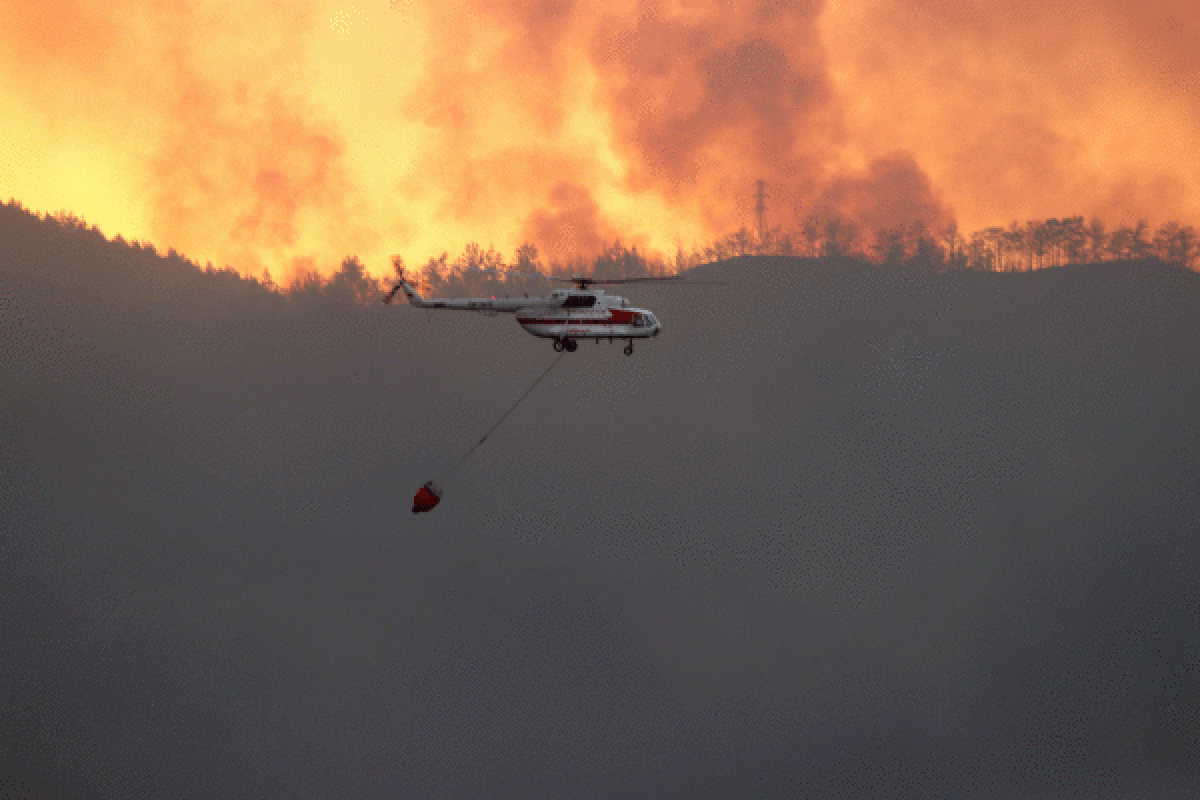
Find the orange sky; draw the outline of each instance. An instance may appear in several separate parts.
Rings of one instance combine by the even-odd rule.
[[[1051,216],[1100,214],[1112,224],[1136,219],[1200,221],[1200,15],[1184,0],[1070,0],[1053,4],[865,0],[586,2],[581,0],[337,1],[194,0],[47,0],[0,5],[0,195],[40,211],[70,210],[104,230],[257,275],[265,268],[284,280],[301,267],[330,271],[350,252],[382,275],[393,251],[414,264],[473,240],[510,254],[527,238],[552,258],[589,253],[616,237],[661,250],[705,241],[752,222],[754,180],[767,179],[771,223],[787,227],[813,208],[833,208],[871,227],[956,219],[963,230]]]

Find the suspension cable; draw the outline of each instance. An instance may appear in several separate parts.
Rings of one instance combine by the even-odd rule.
[[[439,482],[445,483],[458,469],[488,438],[505,420],[526,398],[560,361],[565,353],[560,353],[520,397],[481,438],[478,442],[469,449],[450,470],[441,477]]]

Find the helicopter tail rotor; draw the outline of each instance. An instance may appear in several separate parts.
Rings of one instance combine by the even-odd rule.
[[[398,280],[388,292],[383,296],[382,301],[386,304],[391,304],[399,291],[403,290],[410,302],[415,305],[420,305],[425,301],[419,291],[428,291],[430,287],[421,284],[419,280],[411,282],[405,277],[403,262],[399,257],[394,257],[393,261],[396,271]]]

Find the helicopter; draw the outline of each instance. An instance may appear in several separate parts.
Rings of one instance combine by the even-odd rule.
[[[474,311],[491,317],[499,313],[515,313],[518,324],[535,337],[552,339],[555,352],[575,352],[581,339],[628,340],[623,352],[627,357],[634,353],[634,339],[651,339],[660,335],[662,324],[650,310],[629,307],[628,300],[591,286],[651,282],[669,282],[677,284],[700,283],[693,281],[684,281],[674,276],[601,280],[587,277],[553,278],[574,283],[574,289],[556,289],[544,297],[506,297],[425,299],[404,276],[401,260],[393,259],[399,280],[382,300],[389,305],[401,289],[412,305],[422,308]],[[527,273],[490,270],[494,272],[530,277]]]

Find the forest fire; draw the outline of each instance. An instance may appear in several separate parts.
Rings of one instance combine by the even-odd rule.
[[[807,253],[819,242],[881,258],[934,241],[956,258],[991,258],[1004,268],[1036,266],[1099,254],[1090,220],[1108,220],[1104,254],[1141,252],[1169,220],[1200,219],[1200,133],[1195,126],[1198,18],[1184,4],[1124,2],[1045,4],[1024,0],[1000,8],[912,2],[714,3],[640,0],[612,3],[369,2],[351,8],[315,0],[287,6],[252,0],[233,13],[215,0],[173,5],[141,0],[120,7],[56,0],[0,7],[0,87],[6,107],[6,159],[0,167],[5,195],[41,212],[67,209],[116,234],[258,275],[331,274],[345,252],[379,265],[398,248],[418,263],[443,251],[446,242],[485,242],[509,253],[529,242],[550,262],[597,259],[618,238],[645,253],[693,252],[755,224],[755,181],[766,182],[765,222]],[[1051,227],[1024,223],[1065,213],[1086,219]],[[954,229],[987,233],[955,239]]]

